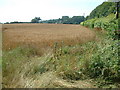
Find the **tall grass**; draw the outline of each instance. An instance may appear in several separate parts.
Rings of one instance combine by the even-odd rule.
[[[106,82],[103,82],[107,84],[107,81],[112,84],[117,83],[119,83],[120,79],[120,62],[118,52],[118,50],[120,47],[118,44],[119,41],[117,40],[113,41],[112,39],[105,38],[104,40],[97,42],[90,42],[82,45],[70,46],[66,46],[62,48],[62,54],[59,54],[59,50],[61,50],[61,49],[58,49],[56,53],[53,54],[55,54],[57,58],[52,59],[55,61],[54,64],[56,67],[55,69],[56,73],[64,79],[74,80],[85,79],[91,78],[96,79],[102,78],[101,79],[106,81]],[[102,82],[102,80],[100,86],[104,86]],[[53,65],[52,63],[51,65]]]
[[[103,34],[98,33],[98,37],[102,36],[99,40],[95,41],[88,42],[83,44],[69,45],[64,44],[64,42],[55,43],[53,48],[43,48],[45,49],[36,48],[33,46],[28,45],[23,47],[19,47],[9,51],[4,51],[3,54],[3,87],[25,87],[26,84],[24,80],[21,79],[31,77],[37,76],[36,77],[46,72],[51,71],[55,72],[58,77],[69,80],[75,80],[94,79],[98,79],[96,80],[100,82],[97,84],[101,87],[103,87],[106,85],[111,85],[110,83],[114,84],[117,83],[115,87],[119,87],[120,75],[120,62],[118,54],[118,50],[120,47],[118,44],[119,40],[114,40],[114,41],[107,36]],[[29,80],[27,84],[30,84]],[[25,83],[20,83],[23,82]]]
[[[11,88],[20,87],[25,87],[26,84],[30,84],[30,82],[26,81],[23,80],[29,77],[37,72],[40,71],[41,70],[38,70],[39,65],[43,62],[49,57],[46,56],[46,52],[51,52],[49,48],[44,50],[44,48],[39,49],[29,45],[25,45],[25,46],[18,47],[12,50],[8,51],[3,51],[3,58],[2,56],[3,60],[2,67],[3,71],[2,69],[3,75],[3,87],[7,87]],[[44,57],[44,58],[42,57],[43,55]],[[37,69],[38,71],[36,71]],[[29,83],[26,83],[27,82]]]

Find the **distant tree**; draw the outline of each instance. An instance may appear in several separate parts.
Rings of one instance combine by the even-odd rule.
[[[90,16],[86,16],[85,20],[87,20],[89,17]]]
[[[60,23],[65,24],[80,24],[81,21],[82,23],[85,19],[84,16],[74,16],[71,18],[68,17],[70,16],[62,16],[62,18],[56,19],[54,19],[42,21],[39,23],[49,23],[62,24]]]
[[[9,24],[9,22],[4,23],[7,24]]]
[[[69,24],[69,20],[70,20],[69,16],[62,16],[62,23],[65,24]]]
[[[36,17],[30,21],[33,23],[39,23],[41,19],[40,17]]]
[[[84,16],[73,16],[71,19],[71,23],[74,24],[80,24],[81,21],[82,23],[85,19]]]
[[[69,18],[69,16],[62,16],[62,20],[68,20]]]
[[[13,21],[15,22],[10,22],[10,24],[20,23],[17,21]]]

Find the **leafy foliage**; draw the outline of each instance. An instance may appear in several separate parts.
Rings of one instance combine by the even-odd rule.
[[[87,18],[87,20],[90,19],[94,18],[98,18],[102,17],[107,16],[112,13],[116,13],[116,3],[110,2],[103,2],[103,3],[94,9]]]
[[[108,17],[96,18],[88,20],[85,21],[81,23],[81,25],[91,28],[96,28],[97,29],[104,30],[108,31],[108,35],[113,38],[118,38],[118,36],[120,33],[120,32],[116,31],[120,28],[119,24],[119,20],[120,18],[116,19],[115,20],[115,15],[113,14],[109,14],[111,15],[106,16]]]
[[[62,24],[60,23],[65,24],[79,24],[85,20],[84,16],[74,16],[71,18],[68,17],[70,16],[62,16],[62,18],[49,20],[42,21],[39,23],[56,23],[60,24],[58,23]]]
[[[39,23],[40,19],[41,21],[40,17],[36,17],[30,21],[33,23]]]
[[[80,22],[84,21],[84,16],[73,16],[72,18],[66,17],[67,18],[62,17],[62,23],[65,24],[80,24]]]
[[[88,71],[87,74],[89,77],[96,78],[101,78],[100,85],[100,86],[104,86],[107,82],[108,81],[110,83],[119,82],[120,80],[120,62],[119,57],[120,49],[118,37],[117,35],[120,35],[120,32],[117,32],[118,29],[119,31],[119,20],[120,18],[116,19],[115,14],[112,12],[117,12],[113,9],[115,9],[115,3],[111,3],[105,2],[104,3],[100,5],[95,9],[91,12],[90,16],[89,16],[86,18],[90,20],[87,20],[81,23],[81,25],[91,28],[99,29],[101,30],[105,30],[107,32],[107,36],[101,42],[97,43],[96,44],[93,52],[91,57],[88,69],[85,71]]]

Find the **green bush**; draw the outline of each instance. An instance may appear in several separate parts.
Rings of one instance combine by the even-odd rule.
[[[89,20],[88,20],[84,22],[81,23],[81,25],[86,26],[92,28],[94,28],[94,21],[95,23],[96,19],[91,19]]]
[[[90,28],[99,28],[110,31],[113,30],[117,30],[118,26],[118,20],[115,20],[114,16],[115,18],[115,15],[113,14],[108,15],[110,16],[105,17],[92,19],[82,22],[81,25],[86,26]]]
[[[120,61],[118,53],[120,53],[120,46],[117,44],[119,44],[119,40],[115,39],[117,38],[116,34],[120,35],[119,34],[119,32],[115,31],[119,29],[119,20],[120,18],[116,20],[114,14],[110,14],[109,16],[95,19],[94,18],[94,23],[91,23],[92,20],[93,22],[93,19],[85,21],[82,25],[87,25],[90,29],[92,24],[94,27],[95,28],[100,28],[107,31],[107,38],[102,40],[101,43],[96,43],[96,47],[93,49],[97,51],[93,51],[89,66],[88,70],[86,70],[89,77],[94,78],[104,78],[105,80],[112,81],[112,82],[115,81],[120,81]]]
[[[113,14],[111,14],[106,17],[97,18],[88,20],[81,23],[81,25],[91,28],[93,28],[105,30],[108,32],[108,36],[111,38],[112,36],[113,39],[117,39],[119,34],[120,34],[120,32],[116,31],[119,30],[120,26],[119,25],[120,22],[119,21],[120,17],[119,19],[115,19],[115,15]]]
[[[92,58],[89,68],[89,73],[91,77],[101,77],[106,78],[110,80],[110,79],[112,80],[114,79],[112,78],[117,79],[119,78],[120,81],[120,63],[120,62],[118,54],[118,50],[119,46],[117,45],[118,43],[118,41],[107,40],[102,42],[105,42],[102,44],[103,43],[98,44],[98,48],[96,49],[98,49],[96,53],[95,52],[93,56],[92,57]]]

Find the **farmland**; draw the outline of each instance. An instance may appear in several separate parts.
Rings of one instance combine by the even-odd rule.
[[[60,55],[64,56],[68,52],[67,48],[72,47],[74,47],[74,45],[86,43],[90,41],[94,41],[96,39],[96,35],[95,32],[89,29],[79,25],[74,25],[54,24],[4,24],[2,28],[3,40],[3,87],[12,87],[10,88],[17,87],[30,87],[34,88],[39,87],[83,87],[84,85],[88,87],[94,87],[90,82],[86,81],[81,81],[77,82],[78,84],[78,85],[72,85],[72,83],[68,82],[65,80],[59,78],[56,74],[58,75],[62,72],[64,72],[65,71],[61,69],[58,69],[57,73],[55,73],[56,69],[55,70],[57,62],[56,64],[57,59]],[[57,67],[63,67],[63,66],[71,56],[73,54],[78,53],[81,49],[77,47],[73,49],[72,49],[71,53],[69,56],[65,56],[67,58],[61,58],[60,62],[58,63],[63,62]],[[69,64],[73,62],[74,62],[73,66],[78,62],[74,61],[74,60],[76,56],[72,56],[73,60],[73,61],[68,62]],[[83,86],[79,86],[79,84],[79,83],[83,83]],[[62,48],[61,52],[59,52],[59,48],[60,49]],[[52,83],[52,84],[53,85],[48,85],[48,83]],[[52,80],[52,82],[51,81],[52,78],[57,78]],[[51,70],[47,70],[48,67]],[[38,85],[38,87],[36,83],[40,84]],[[56,43],[58,44],[56,47]],[[32,79],[37,78],[34,80]],[[56,60],[55,62],[53,61]],[[25,80],[22,79],[24,78]],[[33,80],[31,81],[28,80]]]
[[[3,42],[3,54],[2,69],[3,79],[2,86],[6,88],[46,88],[50,87],[55,88],[59,87],[66,88],[81,88],[88,87],[86,88],[105,87],[111,87],[115,88],[120,86],[119,81],[119,69],[118,50],[118,46],[115,44],[118,43],[118,39],[113,41],[109,36],[105,30],[100,30],[90,29],[83,26],[78,25],[54,24],[4,24],[2,28]]]
[[[2,37],[0,37],[2,45],[0,45],[0,49],[2,49],[0,55],[0,68],[2,68],[2,73],[0,73],[0,76],[2,76],[2,81],[1,83],[3,88],[111,88],[109,89],[116,88],[120,88],[120,58],[119,60],[120,54],[120,35],[119,28],[120,30],[119,24],[120,18],[116,17],[119,11],[116,8],[114,3],[103,2],[103,3],[94,9],[90,14],[90,15],[85,18],[82,16],[73,16],[72,18],[68,16],[62,16],[62,18],[56,19],[52,19],[43,21],[40,17],[36,17],[29,22],[21,22],[17,21],[11,22],[7,22],[0,26],[0,31],[3,33],[0,33]],[[80,18],[80,20],[77,19]]]
[[[32,44],[38,47],[51,46],[53,46],[55,42],[59,42],[63,41],[65,45],[66,44],[69,45],[77,43],[81,43],[89,41],[95,39],[95,35],[93,31],[91,31],[88,29],[82,26],[78,25],[72,25],[56,24],[6,24],[4,25],[3,26],[3,49],[11,49],[16,47],[20,45],[28,44]]]

